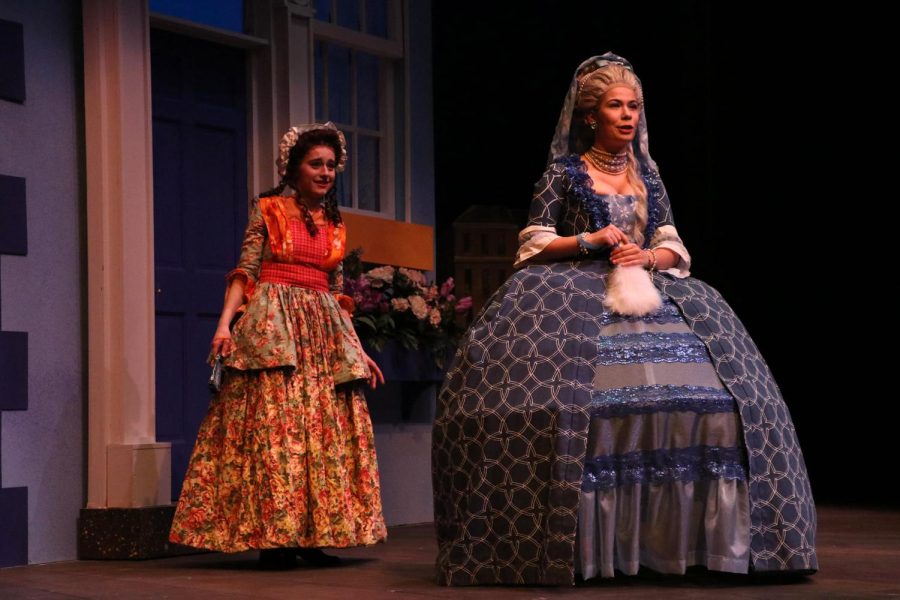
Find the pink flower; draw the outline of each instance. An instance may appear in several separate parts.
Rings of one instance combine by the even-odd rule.
[[[410,303],[408,299],[404,298],[393,298],[391,302],[392,309],[398,312],[404,312],[410,309]]]
[[[472,299],[469,295],[465,297],[460,299],[457,304],[455,309],[457,313],[464,313],[472,308]]]
[[[357,306],[361,312],[374,312],[383,303],[385,303],[385,295],[379,290],[371,288],[366,288],[361,295],[362,297],[360,301],[357,301]]]
[[[454,277],[450,277],[441,285],[440,292],[441,297],[448,297],[453,291],[455,286]]]
[[[420,320],[427,317],[429,309],[424,299],[420,296],[415,295],[409,297],[409,301],[412,312]]]
[[[436,327],[440,325],[441,319],[441,314],[439,309],[435,308],[430,311],[429,320],[430,324]]]

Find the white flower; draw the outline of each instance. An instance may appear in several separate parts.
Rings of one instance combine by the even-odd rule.
[[[398,312],[403,312],[409,310],[410,306],[410,302],[405,298],[395,298],[391,300],[392,309]]]
[[[370,270],[364,275],[371,280],[382,281],[388,283],[392,282],[395,270],[393,266],[383,266]]]
[[[407,269],[402,267],[398,271],[403,275],[404,275],[412,282],[420,286],[424,286],[426,282],[424,274],[420,271],[413,269]]]
[[[429,318],[430,324],[436,327],[441,323],[441,313],[439,309],[433,308],[430,313]]]

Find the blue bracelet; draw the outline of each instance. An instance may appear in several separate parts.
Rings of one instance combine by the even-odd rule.
[[[585,239],[585,235],[583,232],[576,235],[576,238],[578,245],[590,251],[594,251],[599,250],[603,248],[601,245],[593,244],[589,242]]]

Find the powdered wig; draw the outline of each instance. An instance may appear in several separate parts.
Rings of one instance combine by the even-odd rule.
[[[577,111],[589,111],[596,107],[603,93],[612,87],[619,86],[627,86],[634,90],[639,102],[643,103],[642,87],[637,77],[631,69],[619,64],[609,64],[600,68],[586,68],[583,72],[578,74],[578,81],[579,89],[575,107]]]

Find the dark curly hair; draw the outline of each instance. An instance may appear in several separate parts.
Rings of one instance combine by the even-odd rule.
[[[278,186],[259,194],[260,197],[276,196],[281,194],[288,184],[296,189],[295,177],[301,162],[312,148],[318,146],[328,146],[334,151],[336,163],[339,163],[343,155],[340,139],[336,131],[322,128],[310,131],[301,135],[296,143],[290,150],[286,167],[286,174],[281,180]],[[336,186],[332,186],[325,196],[322,203],[326,219],[334,225],[342,224],[342,219],[338,206],[336,196]],[[315,237],[318,231],[310,213],[303,204],[299,203],[304,222],[311,236]]]

